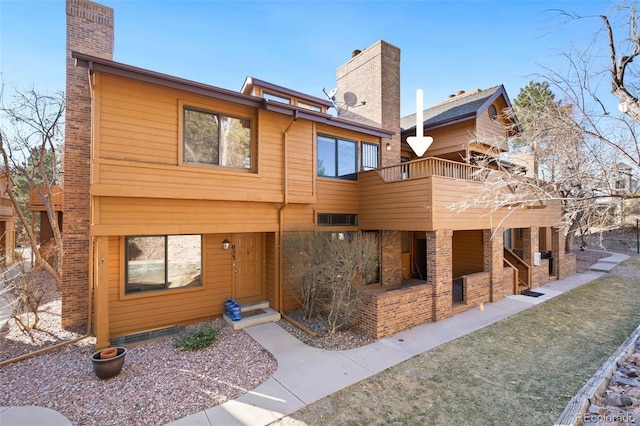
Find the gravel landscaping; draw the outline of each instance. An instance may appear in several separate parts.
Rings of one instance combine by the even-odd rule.
[[[124,366],[119,375],[111,379],[101,380],[94,375],[90,358],[94,351],[95,338],[87,338],[73,344],[21,361],[0,367],[0,406],[36,405],[58,410],[75,425],[131,424],[142,425],[161,425],[207,409],[238,397],[256,387],[270,377],[277,368],[277,361],[244,331],[235,331],[219,318],[213,323],[222,328],[217,341],[210,347],[196,351],[179,351],[174,348],[172,338],[127,348]],[[60,329],[60,301],[54,300],[45,304],[41,320],[42,331],[33,331],[28,335],[20,332],[11,319],[0,328],[0,362],[42,347],[82,336],[83,331],[66,331]]]
[[[58,410],[75,425],[129,424],[144,425],[160,425],[194,414],[236,398],[256,387],[273,375],[277,367],[277,361],[244,331],[234,331],[222,318],[212,322],[221,328],[221,334],[213,345],[205,349],[191,352],[176,350],[173,345],[175,338],[169,338],[158,341],[127,347],[124,366],[120,374],[112,379],[100,380],[94,375],[90,358],[94,352],[95,339],[91,336],[76,343],[0,367],[0,406],[16,406],[35,405]],[[85,328],[61,329],[60,324],[61,296],[50,283],[41,308],[39,330],[33,330],[26,334],[20,331],[13,319],[0,326],[0,362],[29,353],[41,348],[80,338],[87,332]],[[326,335],[319,321],[306,322],[307,326],[315,328],[322,336],[313,337],[284,319],[277,324],[311,346],[334,350],[350,349],[370,343],[375,340],[353,330]]]

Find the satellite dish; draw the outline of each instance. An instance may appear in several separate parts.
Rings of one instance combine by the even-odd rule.
[[[343,96],[344,101],[346,105],[350,107],[354,107],[357,103],[357,95],[352,92],[346,92]]]
[[[323,88],[323,90],[328,98],[332,100],[335,100],[335,97],[339,89],[337,87],[331,90],[327,93]]]

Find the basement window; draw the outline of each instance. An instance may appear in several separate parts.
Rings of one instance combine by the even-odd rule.
[[[160,236],[128,236],[125,240],[125,294],[133,294],[143,292],[173,289],[197,287],[202,286],[201,270],[202,260],[202,235],[162,235]]]
[[[318,217],[318,226],[358,226],[358,214],[328,213],[319,213],[317,217]]]

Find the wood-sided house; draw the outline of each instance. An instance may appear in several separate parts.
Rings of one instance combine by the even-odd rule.
[[[9,265],[14,262],[15,243],[15,221],[13,205],[7,191],[7,181],[8,177],[3,169],[0,173],[0,262],[4,265]]]
[[[286,312],[296,307],[284,284],[281,242],[286,233],[308,230],[332,232],[377,232],[380,237],[380,280],[368,290],[356,324],[377,338],[423,323],[443,319],[462,309],[502,298],[517,291],[522,280],[529,288],[567,274],[561,234],[553,229],[559,218],[558,206],[528,206],[513,213],[488,214],[476,208],[456,215],[446,205],[482,182],[472,178],[474,168],[461,153],[476,149],[495,153],[508,147],[484,147],[468,137],[479,130],[506,132],[501,111],[510,102],[502,86],[448,101],[449,106],[474,104],[470,113],[439,121],[426,112],[425,131],[436,140],[424,158],[412,158],[403,141],[412,129],[401,130],[399,94],[400,50],[382,40],[355,55],[338,70],[336,98],[330,101],[249,77],[238,93],[112,61],[108,46],[101,52],[68,28],[68,79],[76,89],[67,91],[67,141],[65,145],[65,246],[63,306],[63,325],[82,321],[91,297],[97,346],[107,346],[114,338],[222,315],[228,296],[244,303],[267,301],[275,311]],[[70,26],[113,22],[105,19],[74,20],[74,9],[67,9]],[[67,166],[79,158],[88,158],[88,169]],[[94,13],[113,13],[87,1]],[[550,251],[554,267],[538,253]],[[329,108],[336,108],[339,116],[329,115]],[[83,217],[88,229],[82,234]]]

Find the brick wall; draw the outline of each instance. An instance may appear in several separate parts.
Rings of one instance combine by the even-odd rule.
[[[336,99],[339,103],[339,117],[353,121],[376,126],[395,132],[391,139],[383,139],[381,148],[382,160],[382,166],[400,163],[400,49],[381,40],[369,47],[354,55],[349,61],[337,69],[336,77],[339,90]],[[346,92],[357,99],[357,104],[353,107],[345,105],[344,98]],[[388,141],[392,146],[388,152],[385,148]]]
[[[452,315],[452,262],[453,230],[438,230],[426,232],[427,270],[427,283],[432,284],[434,302],[433,305],[433,315],[434,321],[439,321]]]
[[[385,231],[381,233],[381,279],[383,287],[396,286],[402,281],[402,265],[401,252],[399,248],[401,243],[401,233],[398,231]]]
[[[563,262],[559,264],[559,279],[563,279],[576,273],[576,253],[566,253],[563,258]]]
[[[464,276],[465,301],[468,306],[477,306],[481,303],[486,303],[490,301],[490,283],[492,274],[488,272],[481,272],[479,273],[471,274]]]
[[[353,319],[354,326],[370,336],[379,339],[416,326],[433,321],[432,296],[433,290],[431,285],[427,284],[386,291],[379,293],[368,291],[363,294],[361,305]]]
[[[496,293],[500,295],[500,299],[499,300],[509,295],[513,295],[514,293],[513,281],[514,277],[514,270],[510,267],[504,267],[502,271],[502,281],[496,290],[495,289]]]
[[[559,280],[576,273],[576,261],[574,253],[565,253],[565,236],[562,230],[552,229],[552,254],[554,265],[554,274]]]
[[[67,26],[67,55],[65,139],[63,162],[64,208],[64,230],[63,234],[64,256],[62,267],[62,327],[85,324],[88,315],[89,257],[90,197],[91,113],[91,101],[87,69],[76,67],[70,53],[72,50],[111,59],[113,54],[113,37],[114,14],[113,9],[85,0],[66,0]]]
[[[490,273],[489,301],[496,301],[500,300],[504,297],[502,289],[503,272],[504,232],[504,228],[499,228],[494,230],[488,229],[483,230],[483,242],[484,270]]]

